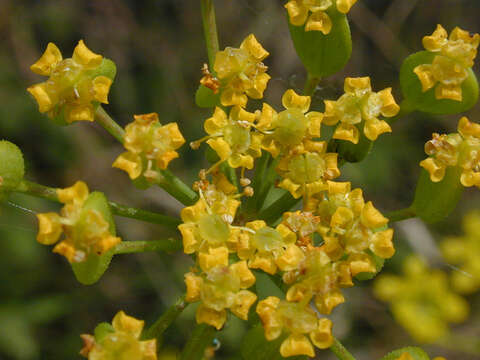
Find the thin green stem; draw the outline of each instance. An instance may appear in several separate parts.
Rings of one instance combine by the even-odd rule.
[[[145,331],[143,338],[146,339],[157,339],[157,348],[160,348],[162,340],[163,334],[165,331],[176,319],[183,311],[187,307],[188,303],[185,302],[185,295],[182,295],[177,299],[175,303],[166,310],[156,321],[152,326]]]
[[[200,360],[204,358],[205,349],[212,343],[214,336],[216,331],[214,327],[204,324],[198,324],[195,328],[182,353],[179,360]]]
[[[162,177],[156,184],[161,187],[167,192],[184,205],[188,206],[194,204],[198,199],[198,194],[194,191],[182,181],[168,170],[159,170]]]
[[[167,227],[175,229],[181,223],[180,219],[137,208],[130,207],[109,201],[109,204],[112,210],[113,214],[120,216],[157,224],[166,226]],[[57,194],[57,189],[32,182],[31,181],[23,180],[19,186],[15,191],[21,193],[46,199],[57,202],[59,202]]]
[[[214,7],[213,0],[201,0],[201,7],[202,19],[207,50],[210,68],[213,70],[215,59],[216,54],[219,50],[219,45],[215,15],[215,11]]]
[[[415,211],[410,207],[406,208],[390,212],[385,215],[389,220],[391,222],[395,222],[405,220],[411,218],[416,217]]]
[[[284,212],[289,210],[299,202],[301,198],[297,199],[293,198],[289,192],[285,192],[282,196],[275,201],[269,206],[261,211],[259,214],[259,218],[265,220],[268,224],[273,224],[281,217]]]
[[[97,123],[98,123],[108,132],[120,142],[123,143],[124,139],[125,133],[124,129],[117,124],[106,112],[100,105],[95,112],[95,119]]]
[[[322,78],[313,76],[309,73],[308,72],[304,90],[304,95],[311,96],[313,95],[321,79]]]
[[[173,239],[161,239],[163,240],[141,241],[124,241],[116,245],[115,249],[114,254],[125,254],[134,253],[151,252],[162,251],[171,252],[180,250],[182,248],[182,244],[179,240]]]
[[[339,360],[355,360],[355,359],[352,354],[348,351],[338,339],[334,338],[334,341],[330,349],[336,356]]]

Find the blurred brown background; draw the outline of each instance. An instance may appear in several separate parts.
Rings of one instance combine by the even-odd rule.
[[[158,188],[142,192],[133,187],[125,173],[110,167],[122,149],[118,143],[95,124],[77,123],[67,127],[57,127],[40,113],[24,88],[43,79],[28,70],[51,40],[69,58],[78,39],[84,39],[90,49],[116,61],[118,72],[105,109],[123,126],[132,120],[132,114],[158,112],[163,123],[177,121],[188,142],[202,136],[202,124],[211,111],[195,107],[194,96],[206,57],[200,14],[200,1],[172,0],[143,1],[123,0],[74,1],[48,0],[0,0],[0,136],[17,144],[23,150],[27,165],[27,178],[49,186],[67,187],[80,178],[93,189],[104,191],[110,200],[175,215],[182,206]],[[66,261],[35,241],[36,221],[32,213],[58,209],[58,205],[16,194],[10,201],[27,209],[23,210],[10,204],[2,204],[0,226],[0,359],[76,359],[81,345],[79,334],[93,331],[97,323],[110,320],[120,309],[151,324],[184,288],[182,276],[191,264],[190,259],[184,255],[149,254],[116,256],[104,277],[96,284],[87,288],[76,282]],[[409,53],[422,50],[421,39],[440,23],[449,31],[457,25],[472,32],[480,32],[480,1],[473,0],[359,0],[349,15],[354,45],[352,58],[343,72],[322,81],[313,101],[313,109],[322,111],[322,99],[335,99],[342,93],[344,76],[371,76],[375,92],[391,85],[397,101],[401,100],[398,81],[398,68]],[[416,113],[395,123],[392,134],[381,136],[369,157],[360,164],[344,166],[341,179],[352,181],[352,187],[362,187],[366,197],[386,212],[410,205],[419,169],[418,162],[424,158],[423,145],[433,132],[454,132],[459,116],[437,117]],[[238,46],[244,37],[252,32],[271,54],[266,60],[272,79],[265,94],[266,101],[280,110],[280,96],[287,88],[302,89],[305,73],[290,41],[282,0],[217,0],[216,4],[220,46]],[[360,360],[377,359],[395,348],[416,344],[404,330],[394,323],[386,305],[372,298],[370,282],[364,282],[347,292],[347,302],[334,311],[334,332]],[[420,251],[429,258],[442,236],[460,233],[460,219],[468,209],[479,208],[479,191],[468,189],[457,211],[443,222],[429,227],[415,220],[398,224],[396,234],[397,255],[386,265],[385,271],[398,271],[402,258],[411,251]],[[221,346],[217,359],[240,359],[239,348],[246,325],[233,317],[218,337]],[[161,227],[117,217],[118,232],[125,240],[148,240],[173,235]],[[187,182],[192,182],[203,163],[203,151],[194,152],[184,145],[181,158],[172,162],[171,170]],[[190,307],[166,334],[165,347],[175,350],[184,344],[192,329],[194,306]],[[468,298],[472,306],[471,320],[455,328],[457,334],[477,337],[480,332],[480,298],[478,294]],[[480,356],[437,346],[426,346],[430,356],[443,355],[450,360],[480,359]],[[471,120],[480,122],[478,104],[467,114]],[[328,351],[317,351],[319,360],[333,358]]]

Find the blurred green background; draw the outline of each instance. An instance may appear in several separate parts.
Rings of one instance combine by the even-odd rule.
[[[69,186],[79,179],[86,181],[90,188],[102,191],[113,201],[176,215],[182,206],[158,188],[140,191],[133,187],[125,173],[110,167],[123,148],[95,124],[77,123],[67,127],[57,127],[41,114],[24,88],[43,79],[29,71],[29,67],[43,52],[48,42],[55,42],[66,58],[70,56],[79,39],[84,39],[90,49],[116,61],[118,72],[105,109],[123,126],[132,120],[132,114],[158,112],[163,123],[176,121],[188,142],[202,136],[202,124],[211,111],[195,107],[194,96],[206,57],[200,14],[200,2],[192,0],[106,0],[90,1],[44,0],[38,1],[0,0],[0,137],[16,143],[23,151],[27,166],[27,179],[55,187]],[[150,324],[184,291],[183,276],[192,261],[182,254],[146,254],[117,256],[102,279],[93,286],[82,286],[76,281],[66,261],[35,241],[36,227],[35,213],[59,209],[58,204],[15,194],[0,210],[0,360],[79,359],[80,333],[91,333],[97,323],[110,320],[120,308]],[[344,76],[370,76],[375,92],[391,85],[398,103],[401,98],[398,81],[398,68],[408,54],[422,49],[421,40],[440,23],[449,31],[457,25],[472,32],[480,32],[480,2],[476,0],[359,0],[350,13],[354,54],[344,71],[322,81],[314,98],[312,109],[322,111],[323,99],[335,99],[342,93]],[[342,170],[342,179],[364,189],[365,198],[373,201],[379,209],[389,211],[409,206],[420,169],[418,162],[424,158],[423,146],[433,132],[454,132],[459,116],[437,117],[416,113],[394,124],[393,133],[381,136],[369,157],[360,164],[346,165]],[[302,89],[305,73],[294,51],[288,32],[283,0],[220,0],[216,2],[220,47],[236,46],[252,32],[271,54],[265,61],[272,77],[265,95],[266,101],[280,110],[280,96],[287,88]],[[380,302],[371,295],[371,283],[367,281],[346,292],[347,302],[334,310],[334,332],[360,360],[378,359],[392,349],[416,343],[393,320],[386,304]],[[398,272],[403,258],[412,251],[421,252],[437,266],[449,270],[448,264],[436,261],[436,241],[447,235],[461,234],[460,219],[469,209],[480,208],[478,189],[467,189],[459,208],[444,222],[429,227],[415,220],[400,223],[396,227],[397,254],[387,264],[384,271]],[[127,240],[161,239],[174,234],[161,227],[117,217],[118,234]],[[237,359],[246,324],[232,317],[218,337],[221,344],[216,359]],[[180,158],[172,162],[171,170],[190,184],[204,163],[202,151],[194,152],[184,145]],[[174,350],[182,347],[191,332],[195,306],[190,306],[167,332],[164,346]],[[472,308],[471,320],[453,329],[461,336],[478,338],[480,331],[480,298],[478,294],[468,298]],[[426,346],[431,356],[444,354],[449,360],[480,359],[480,356],[438,346]],[[467,114],[472,121],[480,122],[480,108],[478,104]],[[329,351],[317,351],[318,359],[332,359]]]

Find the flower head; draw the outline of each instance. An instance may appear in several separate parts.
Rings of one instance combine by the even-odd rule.
[[[331,333],[332,323],[329,319],[323,318],[318,318],[314,310],[305,304],[285,301],[273,296],[270,296],[258,303],[256,310],[262,322],[264,329],[266,339],[270,341],[278,338],[284,330],[290,335],[281,343],[280,352],[283,357],[299,355],[315,356],[314,349],[312,343],[318,348],[323,349],[330,347],[334,341]]]
[[[446,274],[440,270],[432,270],[428,268],[424,260],[418,257],[410,256],[405,260],[403,268],[404,276],[381,274],[375,282],[374,291],[377,297],[390,303],[394,317],[417,341],[426,343],[433,342],[448,334],[448,323],[458,323],[464,321],[468,314],[468,303],[461,297],[450,291]]]
[[[201,301],[201,303],[197,309],[196,317],[197,323],[205,323],[215,327],[217,330],[221,329],[226,320],[227,315],[226,310],[229,309],[235,315],[244,320],[247,320],[250,307],[256,301],[257,297],[253,292],[246,290],[254,284],[256,279],[252,272],[249,270],[245,261],[241,261],[228,266],[218,266],[211,269],[200,275],[190,272],[185,275],[185,281],[187,289],[186,301],[190,302]]]
[[[215,59],[214,66],[214,70],[219,81],[221,94],[220,99],[222,106],[238,105],[244,107],[247,102],[247,96],[255,99],[259,99],[263,97],[263,93],[271,76],[266,73],[267,67],[262,62],[269,54],[261,45],[252,33],[241,43],[240,48],[234,48],[228,47],[224,50],[217,53]]]
[[[441,249],[446,261],[459,267],[460,271],[455,271],[451,273],[452,284],[455,290],[461,293],[467,294],[472,293],[480,289],[480,211],[472,211],[463,218],[463,225],[464,235],[459,237],[447,237],[440,245]]]
[[[89,195],[88,187],[83,181],[78,181],[71,187],[57,190],[57,194],[59,199],[64,205],[59,214],[53,212],[37,214],[39,225],[39,230],[37,236],[37,241],[42,244],[47,245],[57,244],[63,232],[64,238],[54,247],[53,251],[66,257],[70,263],[76,263],[85,261],[90,254],[94,253],[98,255],[105,253],[121,241],[121,239],[112,235],[109,222],[105,218],[100,209],[96,209],[95,201],[105,201],[103,195],[99,193],[93,193]]]
[[[27,90],[37,101],[41,113],[47,112],[50,118],[54,118],[63,114],[65,121],[69,123],[82,120],[93,121],[95,106],[101,103],[108,103],[107,96],[115,74],[115,67],[113,63],[88,49],[81,39],[74,50],[72,58],[63,59],[60,51],[55,44],[49,43],[43,55],[31,68],[34,73],[45,76],[49,76],[49,80],[31,86]]]
[[[127,150],[118,157],[112,165],[127,172],[132,180],[143,174],[148,179],[154,179],[159,176],[156,172],[157,169],[165,170],[171,160],[176,159],[179,155],[175,150],[182,146],[185,140],[179,130],[177,123],[171,123],[164,125],[160,124],[157,112],[143,115],[134,115],[134,121],[126,126],[125,130],[124,145]]]
[[[340,124],[336,127],[333,138],[358,143],[360,135],[359,126],[363,128],[363,132],[368,139],[372,141],[376,140],[379,135],[386,132],[391,132],[391,128],[387,122],[379,119],[380,116],[387,117],[393,117],[399,112],[400,108],[396,103],[391,93],[391,88],[387,88],[378,92],[373,92],[371,86],[369,77],[362,77],[360,78],[346,78],[344,85],[345,94],[335,101],[325,100],[325,111],[323,121],[326,125],[334,125],[340,122]]]
[[[156,349],[156,339],[140,341],[140,337],[144,324],[144,320],[139,320],[127,315],[122,310],[115,315],[112,321],[112,328],[99,339],[87,334],[81,335],[85,345],[80,354],[91,360],[157,360]]]
[[[290,23],[295,26],[301,26],[305,24],[305,31],[320,31],[326,35],[331,32],[332,25],[332,21],[326,11],[332,8],[336,8],[340,12],[344,14],[348,13],[357,0],[290,0],[285,6],[289,16]]]
[[[313,245],[312,235],[315,233],[320,221],[319,217],[310,212],[294,211],[296,212],[284,212],[283,217],[282,223],[286,226],[297,235],[297,244],[303,248]]]
[[[471,36],[468,32],[457,27],[451,32],[449,38],[446,31],[441,25],[437,25],[436,30],[429,36],[423,37],[423,44],[426,50],[436,54],[431,64],[425,64],[417,66],[414,70],[422,85],[423,92],[435,87],[435,95],[436,99],[449,99],[458,101],[462,101],[462,91],[461,86],[463,82],[468,76],[467,70],[473,66],[480,40],[480,36],[478,33]]]
[[[470,122],[467,117],[462,117],[459,121],[456,133],[445,135],[433,134],[433,138],[425,144],[425,152],[430,156],[419,164],[428,171],[432,182],[439,182],[444,178],[447,167],[459,167],[461,171],[460,181],[462,185],[467,187],[474,186],[480,187],[480,124]]]

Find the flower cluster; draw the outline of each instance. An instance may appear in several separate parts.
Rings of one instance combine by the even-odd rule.
[[[285,4],[291,24],[295,26],[301,26],[305,24],[305,31],[320,31],[326,35],[330,33],[332,26],[332,21],[327,11],[331,12],[336,10],[341,13],[344,14],[348,13],[357,0],[290,0]]]
[[[115,315],[112,321],[112,325],[104,329],[100,332],[95,331],[95,336],[87,334],[80,335],[85,345],[79,353],[90,360],[157,360],[156,339],[140,341],[140,338],[144,324],[144,320],[138,320],[133,317],[126,315],[122,310]]]
[[[453,288],[460,293],[465,294],[470,294],[480,289],[480,211],[474,211],[463,217],[463,229],[465,234],[460,237],[447,237],[440,245],[444,257],[446,261],[459,267],[459,271],[455,271],[451,273],[451,280]]]
[[[68,123],[84,120],[93,121],[96,106],[100,103],[109,103],[107,98],[115,73],[115,65],[109,60],[104,58],[88,49],[81,39],[74,50],[72,58],[63,59],[61,52],[55,44],[49,43],[44,53],[38,61],[31,66],[31,70],[37,74],[50,77],[47,81],[33,85],[27,89],[37,102],[41,113],[48,113],[50,118],[60,117]]]
[[[51,245],[57,243],[53,251],[66,257],[70,263],[77,263],[85,261],[89,255],[93,253],[99,255],[103,254],[112,248],[122,240],[118,237],[111,234],[111,227],[102,210],[102,207],[96,203],[95,195],[101,198],[101,193],[93,193],[89,195],[89,191],[87,185],[81,181],[77,181],[74,185],[68,188],[56,190],[58,198],[64,205],[59,214],[53,212],[37,214],[39,225],[39,229],[37,237],[38,242],[45,245]],[[58,242],[63,232],[64,239]]]
[[[449,99],[458,101],[462,101],[462,90],[461,86],[463,82],[468,76],[468,70],[473,66],[480,40],[480,35],[475,33],[472,37],[468,32],[457,27],[448,35],[446,31],[441,25],[438,25],[432,35],[423,37],[423,44],[426,50],[435,54],[431,64],[425,64],[415,67],[414,72],[418,77],[421,83],[423,92],[435,87],[435,95],[436,99]]]
[[[460,181],[462,185],[467,187],[474,186],[480,187],[480,124],[470,122],[467,117],[462,117],[459,121],[456,133],[440,135],[436,133],[433,134],[433,138],[425,144],[425,152],[430,156],[419,164],[429,172],[431,181],[438,182],[442,180],[448,167],[455,167],[461,171]]]
[[[467,302],[461,297],[450,291],[447,276],[442,270],[430,270],[423,259],[415,256],[411,256],[405,260],[403,268],[404,276],[399,276],[383,274],[378,277],[375,283],[374,292],[378,298],[391,304],[391,309],[396,320],[419,342],[430,343],[440,339],[448,334],[448,323],[460,323],[465,320],[469,311]]]
[[[381,133],[392,132],[389,124],[384,120],[380,120],[378,116],[389,117],[393,117],[399,112],[400,108],[395,101],[391,93],[391,88],[387,88],[376,93],[372,91],[369,77],[353,78],[345,78],[344,88],[345,94],[335,101],[325,100],[325,111],[323,119],[323,123],[327,125],[334,125],[340,122],[336,129],[332,138],[349,141],[355,144],[359,141],[361,128],[365,136],[372,141],[376,140]]]
[[[134,115],[134,121],[125,127],[124,145],[127,150],[118,157],[113,164],[114,167],[124,170],[132,180],[137,178],[142,175],[147,179],[152,181],[159,178],[158,169],[165,170],[171,160],[176,159],[179,155],[175,150],[182,146],[185,140],[179,130],[177,123],[171,123],[161,126],[157,113],[149,113],[151,114]]]

